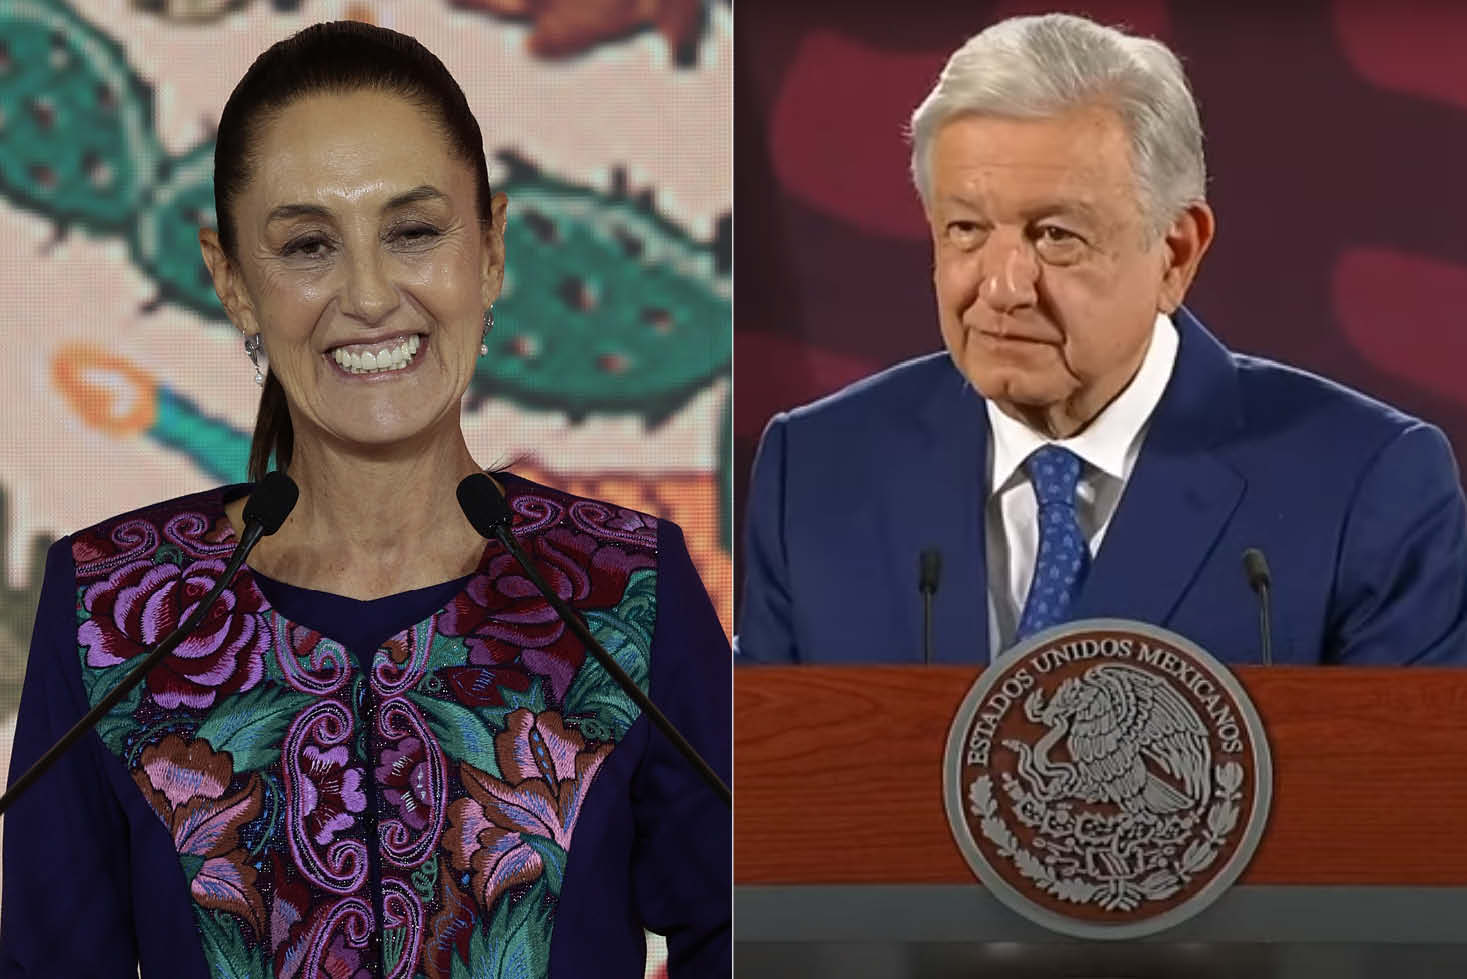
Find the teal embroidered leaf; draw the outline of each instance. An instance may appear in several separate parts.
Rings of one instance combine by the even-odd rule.
[[[467,648],[463,638],[446,636],[436,632],[431,639],[432,644],[424,671],[425,675],[430,676],[445,667],[460,666],[467,662],[468,656]]]
[[[522,838],[523,842],[541,857],[545,882],[552,893],[559,896],[562,885],[566,860],[566,852],[553,840],[542,836],[525,834]]]
[[[247,950],[237,920],[230,916],[195,907],[204,955],[212,979],[270,979],[271,973],[269,966]]]
[[[547,969],[553,916],[546,900],[546,887],[543,878],[512,906],[506,897],[498,902],[487,935],[477,929],[470,944],[470,976],[474,979],[515,979],[544,975]]]
[[[109,750],[117,754],[125,753],[127,735],[138,726],[132,715],[139,705],[145,681],[137,685],[97,723],[96,730],[98,735]],[[134,663],[128,662],[100,671],[84,670],[83,677],[89,704],[95,705],[120,683]]]
[[[384,971],[390,974],[394,972],[403,954],[407,932],[405,927],[387,928],[383,933],[383,947]]]
[[[652,630],[655,626],[656,572],[650,569],[640,569],[632,574],[621,602],[613,610],[586,613],[587,625],[612,657],[642,690],[647,691]],[[585,736],[600,740],[620,740],[641,712],[598,661],[589,658],[574,680],[565,698],[564,711],[567,718],[582,718],[580,726]]]
[[[97,669],[84,666],[82,673],[84,689],[89,704],[94,706],[112,690],[119,685],[131,669],[137,666],[140,660],[134,659],[108,667]],[[129,694],[129,698],[137,696],[146,682],[145,678],[134,688],[134,692]]]
[[[531,681],[527,690],[522,692],[508,687],[500,687],[500,693],[506,707],[494,709],[502,712],[504,716],[515,709],[526,708],[537,714],[546,710],[543,680],[539,675],[531,676]]]
[[[197,731],[196,736],[206,740],[217,751],[231,753],[235,772],[264,768],[277,760],[284,734],[294,717],[313,702],[311,696],[264,683],[250,692],[230,698],[217,705]]]
[[[183,870],[185,881],[191,884],[201,869],[206,859],[204,856],[191,853],[181,853],[179,856]]]
[[[497,732],[491,728],[481,714],[454,702],[429,698],[410,691],[407,696],[423,714],[431,731],[450,760],[456,762],[463,762],[497,778],[502,776],[495,752],[494,737]]]

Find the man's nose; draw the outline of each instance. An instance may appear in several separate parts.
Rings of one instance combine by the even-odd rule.
[[[994,310],[1006,314],[1036,303],[1039,266],[1030,243],[1022,239],[990,241],[991,257],[984,255],[983,276],[979,285],[979,297]]]

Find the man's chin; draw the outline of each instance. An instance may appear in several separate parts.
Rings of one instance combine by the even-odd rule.
[[[1006,365],[997,366],[986,360],[979,364],[958,365],[961,371],[978,393],[986,399],[1027,411],[1041,410],[1072,398],[1078,390],[1073,378],[1061,372],[1057,377],[1053,370],[1026,370]]]

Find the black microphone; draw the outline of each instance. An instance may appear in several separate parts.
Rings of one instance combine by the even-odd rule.
[[[283,472],[274,471],[267,474],[254,488],[243,512],[244,531],[223,572],[213,588],[185,621],[168,635],[116,686],[0,796],[0,814],[4,813],[27,788],[34,782],[78,740],[89,731],[165,657],[196,629],[261,537],[275,533],[295,506],[299,493],[297,485]]]
[[[938,588],[941,570],[941,552],[936,549],[925,549],[919,553],[919,590],[923,597],[923,647],[924,665],[930,664],[932,648],[932,603]]]
[[[731,791],[685,737],[633,681],[590,632],[581,617],[550,589],[513,537],[511,531],[512,515],[502,491],[487,474],[480,472],[464,478],[457,487],[457,498],[467,519],[482,537],[499,541],[519,565],[529,580],[554,609],[560,618],[622,689],[682,753],[721,799],[731,807]]]
[[[1260,549],[1249,547],[1243,553],[1243,563],[1249,585],[1258,596],[1260,601],[1260,634],[1263,665],[1271,665],[1271,623],[1270,600],[1271,576],[1265,556]]]

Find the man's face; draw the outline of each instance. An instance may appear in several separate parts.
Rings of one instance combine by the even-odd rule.
[[[1120,120],[1108,109],[1092,108],[1041,121],[966,115],[950,121],[937,132],[932,149],[928,214],[934,249],[934,276],[942,336],[956,365],[981,394],[1037,429],[1061,437],[1080,429],[1129,383],[1145,354],[1157,312],[1179,305],[1185,281],[1177,289],[1175,232],[1150,236],[1138,202],[1128,142]]]

